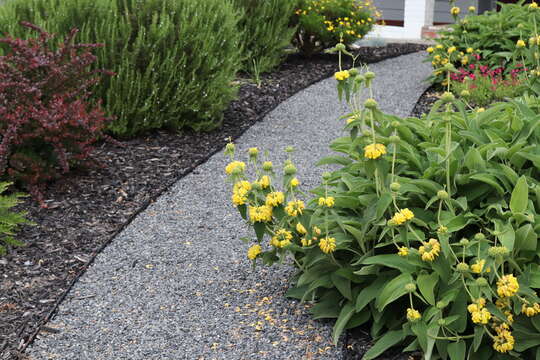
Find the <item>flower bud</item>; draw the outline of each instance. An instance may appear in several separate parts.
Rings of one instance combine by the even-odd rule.
[[[466,238],[462,238],[460,241],[460,245],[465,246],[467,246],[469,244],[469,240]]]
[[[454,65],[451,63],[446,63],[443,67],[444,70],[447,71],[454,71],[455,69]]]
[[[446,92],[441,96],[441,100],[445,103],[447,103],[452,102],[455,98],[454,94],[453,94],[450,92]]]
[[[469,265],[467,263],[461,262],[457,264],[456,269],[460,272],[468,272],[469,270]]]
[[[364,74],[364,75],[366,79],[367,80],[369,81],[374,79],[375,77],[375,73],[374,73],[370,71],[369,71]]]
[[[440,327],[441,325],[441,327],[446,325],[446,320],[444,319],[439,319],[437,322]]]
[[[362,132],[363,136],[368,137],[370,137],[372,135],[370,131],[366,129],[367,130],[365,130]]]
[[[405,285],[405,290],[410,293],[414,292],[415,290],[416,292],[416,285],[413,283],[409,283]]]
[[[285,148],[285,152],[290,153],[294,152],[295,150],[296,149],[292,146],[288,146]]]
[[[255,147],[251,148],[249,148],[248,153],[250,157],[255,158],[256,158],[259,152],[259,150]]]
[[[368,109],[370,109],[372,110],[377,108],[378,106],[377,102],[373,99],[368,99],[364,102],[364,106]]]
[[[448,200],[449,198],[449,194],[444,190],[439,190],[437,193],[437,198],[440,200]]]
[[[331,173],[329,172],[324,172],[322,175],[323,180],[328,181],[331,177]]]
[[[268,161],[264,161],[266,162],[263,162],[262,166],[264,171],[272,171],[273,167],[273,166],[272,162]]]
[[[346,49],[346,48],[345,44],[341,43],[338,43],[335,47],[336,50],[341,51],[345,51]]]
[[[257,182],[253,182],[251,185],[252,189],[257,190],[261,190],[262,188],[261,184],[260,183],[256,181]]]
[[[297,170],[295,166],[292,164],[287,164],[284,168],[284,173],[287,175],[292,175],[296,174]]]
[[[400,125],[399,121],[393,121],[392,120],[391,125],[393,128],[398,128]]]
[[[397,182],[392,182],[390,185],[390,187],[391,191],[398,192],[400,189],[401,185]]]
[[[358,75],[359,72],[358,71],[356,68],[353,68],[349,70],[350,75],[354,77],[354,76]]]
[[[357,75],[354,79],[357,84],[361,84],[364,80],[365,82],[365,77],[361,75]]]
[[[460,96],[466,98],[470,96],[470,92],[467,90],[465,89],[461,91]]]
[[[475,234],[474,239],[477,241],[481,241],[485,239],[485,235],[484,234],[480,232]]]
[[[436,307],[441,310],[445,308],[448,304],[446,301],[439,301],[436,303]]]
[[[393,135],[389,137],[389,139],[390,143],[395,144],[399,144],[400,141],[400,137],[396,135]]]
[[[225,153],[228,154],[232,154],[230,155],[234,154],[235,148],[235,144],[233,143],[227,143],[225,149]]]
[[[476,284],[481,287],[484,287],[488,285],[488,281],[484,277],[480,277],[476,279]]]

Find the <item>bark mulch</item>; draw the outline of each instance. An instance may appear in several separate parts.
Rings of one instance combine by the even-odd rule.
[[[109,143],[99,144],[93,155],[103,166],[76,170],[50,185],[44,194],[48,208],[41,208],[33,199],[27,199],[17,209],[29,211],[28,218],[38,225],[32,227],[26,226],[17,237],[26,243],[26,247],[10,249],[9,254],[0,259],[0,359],[25,359],[24,351],[39,332],[55,332],[46,326],[72,285],[91,263],[97,254],[141,211],[182,176],[186,175],[224,146],[229,138],[235,139],[280,103],[302,89],[333,74],[338,69],[337,56],[324,54],[308,59],[292,54],[276,71],[262,76],[261,87],[241,78],[238,99],[231,104],[225,113],[222,127],[209,133],[184,132],[180,133],[156,132],[124,142],[122,147]],[[389,44],[382,47],[362,48],[357,51],[362,62],[369,63],[425,49],[425,45],[407,44]]]

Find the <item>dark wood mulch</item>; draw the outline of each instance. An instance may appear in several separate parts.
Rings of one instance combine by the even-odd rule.
[[[424,92],[417,102],[411,113],[411,116],[416,117],[420,117],[424,114],[429,113],[433,104],[438,100],[442,92],[437,90],[436,86],[431,86]]]
[[[73,172],[50,186],[44,194],[48,208],[41,208],[32,199],[26,199],[19,209],[28,211],[30,219],[39,225],[25,228],[17,237],[28,245],[10,250],[7,256],[0,259],[0,359],[23,359],[24,351],[39,331],[55,331],[45,326],[72,285],[109,241],[152,201],[180,178],[190,172],[224,146],[229,138],[235,139],[277,105],[300,90],[330,75],[337,70],[337,57],[329,55],[321,55],[308,59],[292,54],[276,71],[262,76],[261,87],[242,79],[237,100],[232,103],[226,111],[222,127],[209,133],[195,133],[188,131],[181,133],[156,132],[124,142],[125,148],[104,142],[96,148],[94,156],[103,166]],[[368,63],[425,49],[424,45],[400,44],[390,44],[377,48],[362,48],[358,51],[361,61]]]

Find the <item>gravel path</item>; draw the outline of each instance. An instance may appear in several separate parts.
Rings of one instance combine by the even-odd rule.
[[[306,305],[284,298],[291,267],[258,268],[254,271],[245,257],[246,246],[238,238],[251,233],[230,203],[230,187],[225,182],[224,167],[228,161],[220,152],[178,182],[137,218],[97,258],[93,265],[74,287],[60,308],[58,314],[27,352],[31,359],[146,359],[341,359],[341,346],[331,346],[331,323],[311,320]],[[244,154],[247,148],[255,146],[269,151],[276,165],[285,159],[284,147],[294,145],[297,150],[294,157],[305,190],[316,184],[323,169],[312,166],[318,159],[328,154],[328,143],[342,134],[343,122],[336,119],[347,110],[338,102],[334,79],[327,79],[308,88],[281,104],[261,122],[250,128],[237,142],[238,154]],[[376,73],[375,95],[383,111],[406,117],[427,85],[421,81],[430,74],[430,65],[422,62],[424,54],[416,53],[372,64],[370,69]]]

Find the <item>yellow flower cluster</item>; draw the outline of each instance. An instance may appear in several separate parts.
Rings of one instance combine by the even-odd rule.
[[[460,8],[455,6],[450,9],[450,11],[451,15],[455,16],[459,15],[460,11]]]
[[[457,50],[458,49],[454,46],[452,46],[447,49],[448,54],[451,54]]]
[[[410,322],[414,322],[418,320],[422,317],[419,311],[413,308],[407,308],[407,318]]]
[[[364,156],[369,159],[376,159],[387,153],[387,151],[385,145],[377,143],[373,143],[375,144],[370,144],[364,147]]]
[[[482,273],[483,269],[485,265],[486,261],[482,259],[483,260],[477,260],[476,263],[471,265],[471,271],[474,273],[478,274]],[[489,272],[489,268],[485,270],[487,271],[485,272]]]
[[[533,46],[536,45],[540,46],[540,35],[538,35],[529,38],[529,46]]]
[[[272,238],[270,242],[270,244],[278,248],[282,248],[287,246],[290,244],[293,237],[291,232],[285,229],[279,229]]]
[[[302,214],[302,212],[305,207],[304,202],[300,200],[293,200],[295,201],[290,201],[285,208],[285,210],[289,216],[295,217]]]
[[[405,208],[395,213],[391,220],[390,220],[393,225],[401,225],[406,222],[414,218],[414,213],[410,210],[407,208]]]
[[[519,289],[519,285],[516,277],[512,274],[508,274],[501,277],[497,282],[497,293],[501,298],[508,297],[512,297],[517,293]]]
[[[296,177],[292,179],[291,178],[290,185],[291,187],[296,188],[300,183],[300,182]]]
[[[325,206],[330,208],[334,206],[335,202],[335,201],[334,197],[328,196],[330,197],[320,197],[318,200],[319,207],[320,206]]]
[[[524,48],[526,45],[524,40],[520,39],[521,40],[517,40],[516,45],[517,48]]]
[[[300,223],[299,222],[296,226],[296,231],[300,234],[305,235],[303,234],[307,234],[307,231],[305,227]]]
[[[267,175],[265,175],[255,182],[263,189],[264,189],[268,188],[271,184],[271,180],[269,176]]]
[[[244,162],[238,161],[233,161],[227,165],[225,169],[226,174],[230,175],[234,172],[243,172],[245,169],[246,165]]]
[[[350,74],[348,70],[342,70],[344,71],[339,71],[334,74],[335,79],[339,81],[342,81],[348,79],[350,76]]]
[[[240,181],[236,183],[235,182],[233,189],[232,201],[235,206],[242,205],[247,201],[247,196],[249,192],[251,189],[251,184],[247,181]]]
[[[406,257],[409,253],[409,249],[406,247],[403,246],[398,248],[398,255],[402,257]]]
[[[522,307],[522,313],[526,315],[528,317],[532,317],[537,315],[540,314],[540,304],[536,303],[535,303],[531,305],[523,304]]]
[[[532,9],[536,9],[538,8],[538,4],[535,2],[531,2],[533,3],[529,4],[529,8]]]
[[[319,246],[322,252],[327,253],[325,254],[332,253],[336,248],[336,242],[335,238],[331,237],[326,237],[319,240]]]
[[[279,205],[284,203],[285,199],[284,193],[280,192],[272,192],[266,195],[265,205],[273,207],[279,206]]]
[[[257,244],[252,246],[248,249],[247,256],[250,260],[254,260],[262,251],[261,246]]]
[[[272,206],[263,205],[261,206],[250,206],[249,209],[249,217],[251,221],[251,222],[255,223],[256,222],[270,222],[272,219]]]
[[[511,333],[507,324],[503,323],[495,327],[495,330],[497,334],[494,338],[493,348],[498,352],[503,353],[510,351],[514,348],[515,340]]]
[[[472,321],[476,324],[488,324],[488,323],[492,316],[491,314],[485,307],[486,302],[484,298],[479,298],[472,304],[468,305],[467,309],[471,315]]]
[[[427,243],[423,241],[423,245],[419,247],[419,252],[423,261],[434,261],[436,257],[440,254],[441,247],[439,241],[435,239],[431,238]]]

